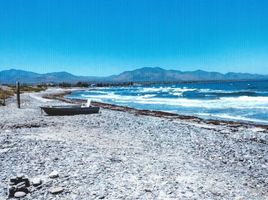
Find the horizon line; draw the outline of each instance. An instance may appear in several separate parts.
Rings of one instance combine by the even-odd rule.
[[[27,70],[19,68],[15,68],[11,67],[12,68],[1,70],[0,72],[14,70],[21,71],[30,72],[43,75],[45,74],[54,73],[67,73],[71,74],[75,76],[92,77],[107,77],[111,76],[118,75],[125,72],[131,72],[137,70],[147,68],[152,68],[150,69],[158,68],[167,71],[176,71],[185,73],[188,72],[192,72],[201,71],[211,73],[217,73],[225,75],[229,73],[241,74],[245,74],[258,75],[268,76],[268,74],[253,73],[247,72],[233,72],[231,71],[227,72],[209,71],[203,70],[199,68],[199,69],[189,71],[189,70],[184,71],[175,69],[167,69],[160,67],[146,67],[134,68],[136,69],[122,71],[116,74],[104,75],[101,76],[97,75],[80,75],[67,71],[51,71],[43,73],[38,72],[30,70]]]

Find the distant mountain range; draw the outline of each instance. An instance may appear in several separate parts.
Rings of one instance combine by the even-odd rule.
[[[176,70],[167,70],[157,67],[146,67],[130,71],[126,71],[117,75],[108,76],[106,77],[84,76],[78,76],[65,72],[58,72],[42,74],[26,71],[13,69],[0,71],[0,84],[13,84],[17,81],[24,83],[34,84],[41,83],[50,83],[69,82],[74,83],[79,81],[86,82],[168,82],[191,81],[214,81],[219,80],[223,81],[230,80],[268,80],[268,75],[264,75],[244,73],[232,73],[232,72],[224,74],[216,72],[208,72],[200,70],[194,71],[186,71],[184,72]]]
[[[72,83],[80,81],[97,81],[101,78],[96,77],[86,76],[76,76],[67,72],[57,72],[41,74],[27,71],[12,69],[8,70],[6,70],[0,71],[0,83],[5,84],[13,84],[17,81],[19,81],[23,83],[35,84],[40,83],[51,83],[68,82]]]

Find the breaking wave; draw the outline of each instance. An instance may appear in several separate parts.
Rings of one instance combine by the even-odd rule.
[[[240,83],[225,83],[203,84],[189,84],[165,85],[122,87],[100,88],[96,88],[86,91],[75,92],[70,95],[69,98],[76,98],[85,99],[89,98],[93,100],[103,102],[132,107],[139,109],[159,110],[171,112],[175,112],[180,114],[200,116],[206,118],[214,118],[244,121],[252,121],[260,123],[268,123],[268,88],[264,86],[268,84],[268,82],[244,82]]]

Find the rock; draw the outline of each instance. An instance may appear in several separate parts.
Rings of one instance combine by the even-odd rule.
[[[57,178],[59,175],[60,174],[56,171],[54,171],[50,173],[49,176],[51,178]]]
[[[14,196],[16,189],[14,186],[9,186],[8,189],[8,197],[14,197]]]
[[[9,185],[19,185],[19,186],[23,184],[27,187],[31,186],[30,185],[30,182],[28,178],[27,178],[23,175],[19,175],[15,178],[11,178],[9,182]]]
[[[32,185],[36,187],[37,186],[38,186],[42,184],[42,180],[39,178],[33,178],[32,181]]]
[[[26,183],[25,182],[21,182],[17,184],[16,187],[17,188],[25,188],[26,187]]]
[[[24,175],[22,174],[18,174],[17,176],[17,180],[18,179],[20,180],[24,178]]]
[[[15,183],[17,180],[17,178],[16,177],[12,177],[11,179],[10,177],[10,182],[11,182]]]
[[[56,161],[59,160],[59,159],[60,158],[56,157],[52,160]]]
[[[10,181],[9,184],[11,186],[15,185],[15,182]]]
[[[24,181],[27,188],[28,187],[30,186],[30,180],[27,178],[23,178],[22,181]]]
[[[62,192],[65,190],[61,187],[55,187],[50,189],[50,193],[55,194],[57,194]]]
[[[118,158],[113,157],[111,158],[110,159],[111,162],[115,162],[119,163],[123,161],[122,160]]]
[[[148,189],[144,189],[145,192],[152,193],[152,190]]]
[[[29,189],[26,187],[22,187],[20,188],[16,188],[16,192],[25,192],[26,194],[29,193]]]
[[[26,193],[21,191],[19,191],[15,193],[14,196],[16,198],[20,198],[26,196]]]

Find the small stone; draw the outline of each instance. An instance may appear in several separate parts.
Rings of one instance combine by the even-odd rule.
[[[16,187],[18,188],[22,188],[26,187],[26,186],[25,182],[21,182],[17,184]]]
[[[59,175],[60,174],[56,171],[54,171],[50,173],[49,176],[51,178],[57,178]]]
[[[148,189],[144,189],[145,192],[152,193],[152,190]]]
[[[38,189],[35,187],[29,187],[28,190],[29,193],[32,193]]]
[[[27,188],[28,187],[30,186],[30,180],[27,178],[23,178],[22,181],[24,181]]]
[[[16,177],[12,177],[11,179],[10,177],[10,182],[16,182],[17,180],[17,178]]]
[[[10,181],[9,184],[11,186],[15,185],[15,182]]]
[[[21,191],[17,192],[14,194],[15,199],[16,198],[20,198],[26,196],[26,193]]]
[[[17,179],[21,179],[25,177],[24,176],[23,174],[18,174],[17,177]]]
[[[42,185],[39,185],[35,187],[37,190],[38,188],[38,190],[42,188]]]
[[[17,175],[19,176],[15,178],[14,177],[10,179],[9,183],[10,182],[12,184],[17,185],[18,183],[23,182],[24,178],[23,177],[25,176],[21,175]]]
[[[32,181],[33,186],[36,186],[34,187],[41,185],[42,184],[42,180],[39,178],[33,178]]]
[[[63,192],[64,189],[61,187],[54,187],[56,188],[51,188],[50,191],[52,194],[57,194]]]
[[[27,193],[25,194],[29,193],[29,189],[26,187],[22,187],[20,188],[16,188],[16,192],[20,192],[18,191],[22,192]]]
[[[14,186],[9,186],[8,189],[8,197],[14,197],[14,196],[16,189]]]

